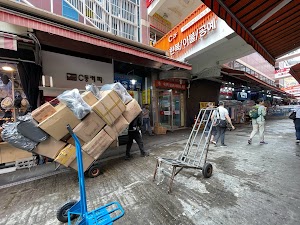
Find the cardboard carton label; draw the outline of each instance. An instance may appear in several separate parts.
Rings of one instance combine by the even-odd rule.
[[[69,166],[72,161],[76,158],[76,147],[70,144],[63,149],[62,149],[58,155],[55,159],[55,161],[65,166]]]
[[[56,112],[56,110],[51,104],[47,102],[48,103],[43,104],[43,105],[36,109],[32,112],[32,116],[36,121],[40,123],[41,122],[46,119],[52,115]]]

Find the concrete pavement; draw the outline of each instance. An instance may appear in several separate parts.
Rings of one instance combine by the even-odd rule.
[[[295,145],[294,130],[292,120],[272,120],[267,123],[265,138],[269,145],[258,145],[259,139],[255,137],[252,145],[247,145],[248,135],[252,127],[246,125],[226,134],[226,140],[227,148],[220,148],[211,147],[208,156],[208,160],[214,167],[212,178],[204,179],[200,171],[185,169],[176,177],[171,194],[167,194],[167,178],[159,185],[152,181],[156,161],[155,156],[176,157],[183,148],[187,139],[188,131],[183,131],[177,138],[175,134],[154,137],[159,143],[153,145],[154,140],[146,136],[145,141],[147,148],[151,148],[151,156],[142,159],[137,153],[132,160],[115,159],[106,161],[104,165],[105,172],[102,176],[92,179],[86,179],[86,186],[89,209],[93,209],[112,201],[119,201],[125,210],[125,216],[114,224],[133,224],[144,225],[164,224],[168,225],[181,224],[195,225],[269,224],[277,224],[300,225],[300,198],[299,194],[300,180],[300,146]],[[77,174],[71,171],[64,173],[16,186],[0,190],[0,224],[61,224],[56,220],[55,211],[68,200],[78,198]],[[133,146],[137,151],[137,145]]]

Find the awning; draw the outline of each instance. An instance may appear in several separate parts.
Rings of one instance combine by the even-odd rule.
[[[114,39],[123,39],[119,37],[109,39],[105,37],[96,34],[101,32],[94,28],[57,16],[35,8],[33,13],[32,8],[16,3],[15,3],[6,0],[5,5],[14,5],[14,9],[17,8],[22,11],[22,12],[2,7],[0,7],[0,22],[1,21],[16,25],[27,27],[35,30],[42,31],[46,33],[90,44],[104,48],[113,52],[115,56],[118,53],[125,53],[121,61],[127,62],[127,58],[126,55],[130,55],[135,57],[139,57],[139,65],[151,65],[153,68],[162,69],[166,67],[176,67],[189,70],[193,69],[190,64],[174,60],[166,56],[159,54],[154,51],[149,51],[150,47],[141,48],[125,43],[129,41],[124,40],[125,44]],[[30,13],[40,14],[38,16],[27,15]],[[59,23],[53,22],[53,20],[61,21]],[[72,23],[72,27],[68,26]],[[0,6],[3,1],[0,1]],[[94,31],[92,33],[88,31]],[[128,63],[133,63],[132,61]],[[106,55],[103,55],[104,58]]]
[[[16,35],[9,34],[0,32],[0,48],[5,49],[17,51],[17,44]]]
[[[262,0],[258,1],[240,0],[228,0],[224,1],[220,0],[201,0],[205,4],[221,18],[239,35],[250,45],[268,61],[273,65],[275,65],[275,59],[280,57],[300,47],[300,1],[296,0]]]
[[[280,94],[288,94],[282,90],[267,83],[259,79],[254,76],[247,73],[243,71],[230,69],[228,68],[222,68],[222,73],[239,80],[246,81],[244,82],[250,83],[254,86],[257,86],[263,89],[268,89]]]
[[[298,82],[299,84],[300,82],[300,63],[297,64],[291,67],[289,72]]]

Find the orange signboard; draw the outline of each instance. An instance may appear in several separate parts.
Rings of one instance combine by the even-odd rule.
[[[184,20],[176,26],[161,39],[153,46],[157,48],[166,51],[168,51],[171,58],[177,58],[185,53],[193,46],[200,41],[203,41],[207,35],[217,28],[216,22],[218,17],[207,7],[203,4],[198,8]]]

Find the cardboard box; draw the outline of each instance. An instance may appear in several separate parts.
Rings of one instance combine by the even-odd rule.
[[[45,156],[54,160],[59,153],[66,145],[66,143],[61,141],[58,141],[51,137],[48,138],[48,139],[38,144],[36,148],[32,151],[35,153],[40,155]]]
[[[116,92],[112,90],[108,91],[103,91],[102,94],[102,98],[95,103],[92,107],[93,111],[97,113],[106,123],[107,125],[112,126],[116,119],[120,117],[125,110],[125,106],[124,104]]]
[[[154,133],[157,134],[166,134],[167,130],[167,128],[160,126],[155,126],[154,129]]]
[[[105,122],[94,112],[92,112],[86,117],[85,117],[83,121],[76,126],[73,130],[74,132],[77,136],[79,138],[85,143],[89,142],[90,141],[95,137],[97,133],[99,133],[101,129],[105,126]]]
[[[34,119],[39,123],[43,121],[52,115],[56,112],[56,109],[48,102],[47,102],[41,106],[33,111],[31,114]]]
[[[119,139],[118,138],[118,137],[129,125],[128,121],[121,115],[115,122],[113,126],[106,126],[103,128],[113,140]]]
[[[86,171],[95,160],[94,158],[90,156],[86,153],[83,151],[81,151],[82,153],[83,168],[84,172]],[[71,163],[69,166],[70,167],[78,171],[77,159],[75,158]]]
[[[15,161],[27,158],[32,157],[32,153],[24,150],[19,149],[13,146],[6,142],[1,142],[0,145],[0,164],[4,163],[15,162]]]
[[[66,106],[64,106],[54,114],[39,124],[39,127],[55,139],[59,140],[68,134],[67,126],[68,124],[70,125],[72,129],[78,125],[81,121],[75,117],[75,116],[71,110]]]
[[[94,105],[98,100],[91,91],[87,91],[83,93],[82,92],[81,96],[86,103],[90,106]]]
[[[119,134],[115,132],[112,127],[111,127],[107,125],[102,129],[114,140],[117,139],[118,135]]]
[[[128,122],[129,123],[130,123],[140,114],[142,110],[140,106],[136,100],[134,98],[133,100],[129,102],[126,106],[125,113],[124,111],[123,115]]]
[[[101,130],[90,142],[85,144],[82,148],[82,150],[95,159],[98,159],[103,152],[108,148],[113,141],[113,139],[103,130]]]
[[[76,157],[76,147],[70,144],[65,147],[65,148],[61,150],[57,157],[55,158],[55,162],[57,162],[67,167],[71,164],[71,163]]]

